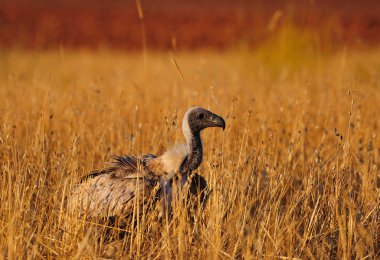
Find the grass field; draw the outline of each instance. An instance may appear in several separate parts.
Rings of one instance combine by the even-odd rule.
[[[0,258],[16,259],[31,258],[61,258],[107,256],[115,257],[224,259],[233,258],[373,258],[380,255],[380,50],[352,50],[344,48],[335,53],[322,53],[301,43],[292,43],[291,38],[285,42],[280,41],[254,50],[236,49],[221,53],[208,51],[169,53],[129,53],[103,50],[96,52],[59,50],[47,52],[0,51]],[[114,155],[152,153],[160,154],[173,145],[184,140],[180,129],[183,113],[193,105],[205,107],[226,118],[226,130],[208,129],[203,132],[205,160],[198,172],[206,178],[213,192],[203,213],[197,212],[200,220],[193,225],[184,214],[177,214],[172,224],[142,221],[121,241],[106,242],[101,229],[66,216],[65,198],[78,180],[91,170],[101,168]],[[84,228],[64,240],[63,227],[69,222],[79,223]]]

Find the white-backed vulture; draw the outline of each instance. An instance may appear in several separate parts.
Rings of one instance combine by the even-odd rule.
[[[180,175],[182,186],[197,167],[198,168],[202,161],[203,152],[200,132],[204,129],[210,127],[220,127],[225,128],[225,122],[221,117],[205,109],[198,107],[194,107],[189,109],[184,116],[182,124],[182,130],[186,140],[186,144],[178,145],[170,149],[160,156],[149,154],[137,157],[133,156],[121,156],[115,157],[111,166],[105,169],[93,172],[82,179],[69,198],[68,204],[71,209],[77,209],[82,214],[95,217],[124,217],[130,215],[134,210],[141,213],[148,202],[152,202],[161,197],[167,198],[169,207],[172,195],[171,181],[175,175]],[[206,187],[206,182],[201,176],[197,175],[190,180],[190,191],[195,192],[197,186],[202,189]]]

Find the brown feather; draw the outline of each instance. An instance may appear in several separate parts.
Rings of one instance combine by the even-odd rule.
[[[147,155],[140,158],[129,156],[115,157],[111,167],[102,170],[93,172],[83,178],[72,194],[69,199],[69,208],[79,210],[80,214],[84,214],[88,216],[101,217],[115,216],[124,217],[136,210],[142,212],[144,206],[150,201],[154,200],[160,186],[159,176],[153,173],[147,165],[147,161],[156,161],[156,156],[152,155]],[[159,163],[156,163],[157,167],[155,169],[157,171]]]

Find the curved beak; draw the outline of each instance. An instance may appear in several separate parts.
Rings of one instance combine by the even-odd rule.
[[[223,118],[219,116],[215,115],[213,115],[211,119],[212,125],[214,127],[219,127],[223,128],[224,131],[225,128],[225,122]]]

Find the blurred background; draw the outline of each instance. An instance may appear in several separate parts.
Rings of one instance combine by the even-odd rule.
[[[314,45],[323,50],[333,50],[340,47],[344,44],[353,47],[366,48],[380,43],[380,1],[376,0],[326,0],[292,1],[266,0],[237,0],[233,1],[219,0],[178,0],[174,1],[166,0],[155,1],[149,0],[114,0],[110,1],[92,0],[68,0],[64,1],[52,0],[1,0],[0,5],[0,47],[9,48],[43,49],[62,48],[113,48],[129,50],[138,50],[144,48],[156,50],[184,49],[189,50],[209,48],[222,49],[237,46],[254,47],[278,35],[284,26],[305,35]]]

